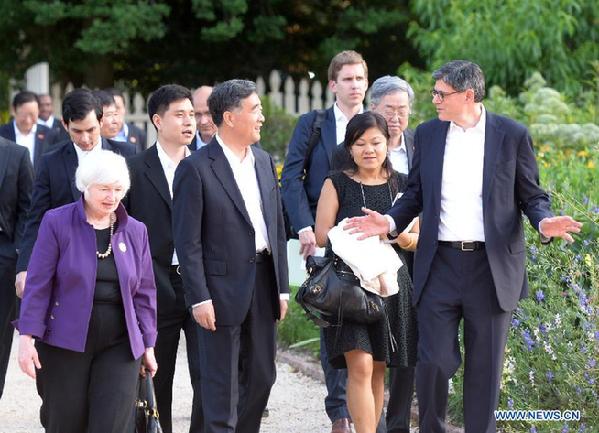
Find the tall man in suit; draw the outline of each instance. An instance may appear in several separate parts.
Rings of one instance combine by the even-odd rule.
[[[414,98],[414,93],[409,83],[396,76],[384,76],[374,81],[370,90],[370,109],[383,116],[386,120],[390,137],[387,144],[391,163],[394,170],[407,175],[412,166],[414,150],[414,132],[408,128],[410,111]],[[386,433],[410,433],[410,425],[411,407],[414,388],[414,367],[398,367],[390,369],[390,376],[389,387],[390,393],[386,413]],[[413,253],[401,250],[411,275],[413,264]]]
[[[29,210],[17,263],[17,273],[15,283],[17,294],[20,298],[25,287],[26,271],[41,220],[46,211],[72,202],[79,199],[81,194],[75,185],[75,174],[79,161],[95,150],[104,149],[113,151],[126,157],[135,154],[135,148],[129,144],[115,142],[101,138],[100,134],[102,119],[102,106],[99,100],[87,89],[76,89],[64,96],[62,107],[63,124],[71,139],[51,152],[42,156],[37,167],[32,196],[31,206]]]
[[[464,372],[464,421],[466,433],[491,433],[497,430],[493,411],[497,408],[504,352],[511,315],[519,300],[527,295],[522,211],[528,217],[533,227],[541,233],[542,241],[554,236],[573,242],[570,232],[579,232],[581,225],[568,216],[551,216],[549,197],[538,185],[538,170],[527,128],[513,120],[486,111],[482,103],[485,92],[484,76],[478,65],[467,61],[450,61],[432,74],[435,84],[431,94],[439,117],[419,126],[415,134],[415,154],[407,191],[386,216],[366,209],[366,216],[353,218],[347,229],[364,233],[362,237],[394,233],[406,227],[413,218],[422,212],[422,222],[414,269],[414,302],[417,306],[419,341],[416,383],[420,415],[420,432],[444,433],[448,383],[461,362],[458,340],[459,321],[464,320],[465,367]]]
[[[14,120],[4,125],[0,126],[0,137],[7,139],[27,148],[33,165],[37,168],[39,160],[42,154],[50,150],[55,141],[55,134],[46,126],[37,124],[39,112],[38,98],[35,93],[28,91],[21,91],[14,96],[12,103],[12,111]]]
[[[253,81],[230,80],[216,86],[207,103],[218,131],[211,142],[179,163],[174,180],[173,225],[175,244],[180,263],[186,300],[191,307],[194,318],[199,324],[201,385],[203,398],[204,427],[206,433],[258,433],[262,415],[275,379],[276,321],[285,318],[289,296],[285,230],[275,166],[271,156],[251,144],[259,140],[263,122],[262,107]]]
[[[27,149],[0,137],[0,398],[2,397],[14,331],[11,321],[15,318],[16,308],[16,298],[12,282],[15,276],[17,253],[23,232],[23,228],[28,208],[29,208],[33,181],[33,170]]]
[[[118,132],[112,139],[114,141],[126,142],[136,147],[138,152],[139,152],[147,148],[147,139],[145,131],[141,129],[131,122],[125,122],[126,110],[126,104],[123,92],[115,88],[108,88],[104,90],[113,96],[118,114],[117,120],[119,125]]]
[[[155,388],[160,419],[164,433],[172,433],[172,390],[178,346],[181,330],[185,331],[188,363],[193,391],[193,402],[191,418],[190,433],[201,433],[203,423],[200,390],[198,327],[185,304],[182,280],[179,271],[179,260],[174,247],[171,223],[173,182],[176,169],[181,160],[190,154],[188,146],[195,133],[196,126],[190,90],[182,86],[170,84],[161,87],[152,93],[148,101],[148,114],[157,131],[157,140],[155,145],[127,160],[130,172],[131,186],[124,203],[130,215],[144,223],[147,227],[158,296],[158,337],[154,350],[160,368],[154,378]]]
[[[218,130],[212,119],[208,106],[208,99],[213,89],[211,86],[201,86],[193,92],[193,104],[197,128],[196,134],[190,145],[190,150],[197,150],[210,142]]]
[[[38,94],[39,108],[39,115],[37,123],[45,126],[51,129],[55,135],[57,143],[65,141],[69,139],[69,136],[60,120],[53,115],[53,102],[52,97],[48,94]]]
[[[363,103],[368,84],[366,63],[360,54],[354,51],[343,51],[334,56],[328,68],[329,87],[336,97],[336,103],[327,110],[321,128],[319,141],[312,150],[305,174],[304,165],[308,146],[317,114],[315,110],[303,115],[299,119],[288,147],[288,151],[281,177],[283,200],[292,226],[299,232],[300,252],[305,258],[316,253],[316,241],[313,229],[315,221],[316,208],[323,184],[330,171],[333,154],[338,145],[344,141],[347,123],[356,114],[363,112]],[[343,370],[335,370],[329,364],[324,345],[321,340],[321,364],[324,371],[328,393],[325,399],[325,407],[332,424],[332,433],[350,433],[350,422],[345,395],[347,372]]]

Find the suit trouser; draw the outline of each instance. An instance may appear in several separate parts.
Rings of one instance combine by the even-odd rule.
[[[465,359],[463,395],[465,433],[496,433],[494,413],[498,400],[504,353],[511,313],[503,311],[499,306],[485,249],[466,253],[446,246],[439,246],[433,261],[427,282],[418,305],[418,328],[419,332],[418,361],[416,369],[416,383],[419,407],[420,431],[428,433],[444,433],[448,393],[448,381],[456,372],[461,362],[458,340],[459,322],[464,319],[464,345]]]
[[[218,326],[218,312],[216,312],[216,331],[211,331],[201,328],[199,334],[201,351],[200,356],[201,384],[202,395],[210,397],[203,400],[204,425],[205,433],[259,433],[261,419],[276,377],[275,357],[276,353],[276,327],[273,297],[277,292],[272,260],[268,259],[264,262],[256,264],[256,279],[250,309],[242,324],[238,326]]]
[[[37,371],[37,385],[42,404],[40,411],[40,420],[47,433],[122,433],[132,426],[137,388],[140,360],[133,359],[124,319],[123,306],[111,304],[94,304],[85,351],[81,353],[49,345],[37,340],[36,344],[42,369]]]
[[[180,314],[172,315],[168,317],[158,316],[158,334],[155,349],[155,355],[159,368],[154,378],[154,383],[161,426],[164,433],[172,433],[172,392],[178,348],[181,330],[185,332],[188,365],[193,393],[193,401],[189,433],[201,433],[203,425],[202,405],[200,383],[199,350],[198,331],[199,327],[187,309],[183,309]],[[183,292],[181,276],[176,271],[176,267],[171,267],[169,278],[176,292]]]
[[[389,369],[389,399],[386,410],[386,429],[387,433],[409,433],[410,429],[411,409],[414,392],[414,381],[415,371],[414,367],[398,367]]]
[[[16,312],[16,298],[14,282],[15,280],[16,255],[14,245],[8,239],[4,233],[0,232],[0,399],[2,396],[5,383],[5,378],[9,360],[14,331],[11,321],[15,318]]]

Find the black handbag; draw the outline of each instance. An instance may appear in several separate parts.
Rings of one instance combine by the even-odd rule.
[[[153,382],[150,374],[148,372],[145,377],[140,376],[138,382],[138,396],[136,402],[135,427],[135,433],[162,433],[163,431],[160,425]]]
[[[309,275],[305,282],[299,288],[295,298],[312,321],[320,327],[340,326],[344,320],[362,324],[371,324],[383,319],[385,315],[384,303],[381,297],[365,290],[360,285],[359,280],[345,263],[336,254],[324,257],[309,256],[306,262],[306,267]]]

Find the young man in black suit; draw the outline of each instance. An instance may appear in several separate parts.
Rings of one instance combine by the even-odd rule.
[[[42,154],[50,151],[58,139],[52,130],[45,126],[37,124],[39,113],[38,97],[35,93],[27,91],[21,91],[14,96],[12,103],[12,111],[14,118],[12,121],[4,125],[0,126],[0,136],[27,148],[33,165],[37,168],[38,163]]]
[[[14,331],[11,321],[15,318],[16,308],[16,298],[13,284],[15,273],[17,254],[23,231],[26,215],[29,208],[33,181],[33,170],[27,149],[0,137],[0,399],[3,393],[5,379]]]
[[[276,321],[285,317],[289,295],[285,232],[280,195],[274,162],[266,152],[252,145],[260,140],[260,129],[264,121],[261,104],[253,81],[231,80],[215,86],[208,102],[211,114],[218,131],[212,141],[179,163],[174,182],[173,225],[175,244],[180,262],[186,300],[199,324],[201,385],[202,389],[205,433],[258,433],[263,412],[276,376],[275,358],[276,350]]]
[[[527,296],[528,289],[525,266],[526,254],[522,212],[545,241],[558,236],[572,243],[570,232],[579,232],[581,225],[568,216],[552,216],[548,195],[538,185],[539,176],[531,139],[526,127],[508,118],[488,112],[482,103],[485,93],[484,76],[479,66],[469,61],[458,60],[449,62],[433,73],[434,87],[431,93],[439,117],[418,126],[414,137],[415,154],[406,192],[385,216],[366,209],[367,216],[352,218],[347,228],[367,236],[393,234],[403,229],[422,212],[419,241],[414,266],[414,303],[417,307],[419,340],[416,380],[421,432],[444,433],[449,380],[461,364],[458,335],[460,320],[464,320],[464,424],[466,433],[496,433],[494,411],[497,407],[505,346],[512,313],[520,299]]]
[[[67,130],[71,139],[60,146],[55,150],[42,156],[38,165],[33,189],[31,206],[28,214],[22,243],[17,264],[17,273],[15,283],[17,295],[21,297],[25,287],[26,271],[41,220],[46,211],[72,202],[79,199],[81,194],[75,185],[75,172],[81,159],[95,150],[104,149],[113,151],[126,157],[135,154],[135,148],[129,144],[114,142],[101,138],[100,133],[102,118],[102,105],[88,89],[76,89],[67,94],[63,100],[62,109],[63,124]]]
[[[158,296],[158,337],[154,350],[159,369],[154,378],[155,388],[160,419],[164,433],[172,433],[172,391],[177,352],[181,330],[185,332],[188,362],[194,396],[191,417],[190,433],[201,433],[203,424],[200,385],[198,327],[185,304],[182,281],[179,270],[179,261],[174,247],[171,224],[172,196],[172,185],[176,167],[190,152],[187,146],[195,135],[196,128],[190,90],[181,86],[172,84],[160,87],[148,99],[148,114],[157,131],[157,140],[155,144],[140,154],[128,158],[131,180],[131,186],[124,203],[130,215],[145,223],[147,227]]]

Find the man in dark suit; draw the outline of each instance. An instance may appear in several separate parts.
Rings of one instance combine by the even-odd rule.
[[[62,107],[63,123],[69,134],[71,140],[63,144],[53,151],[42,156],[38,165],[33,189],[31,206],[28,213],[25,230],[17,263],[17,274],[15,282],[18,297],[22,297],[26,275],[26,271],[41,220],[46,211],[72,202],[79,199],[81,195],[75,185],[75,172],[80,160],[95,149],[104,149],[113,151],[126,157],[135,154],[135,148],[129,144],[110,141],[101,138],[100,133],[102,118],[102,105],[88,89],[76,89],[67,94],[63,100]]]
[[[42,154],[48,152],[56,141],[55,135],[48,127],[37,124],[39,112],[38,103],[38,98],[35,93],[27,91],[21,91],[14,96],[12,103],[12,108],[14,120],[4,125],[0,126],[0,136],[27,148],[33,165],[37,168],[39,160]]]
[[[191,417],[190,433],[202,432],[203,421],[200,387],[198,327],[185,304],[183,285],[179,271],[179,261],[174,248],[171,224],[172,188],[175,170],[181,160],[190,154],[188,146],[195,133],[194,111],[189,89],[178,85],[165,85],[153,92],[148,101],[148,114],[157,131],[158,136],[155,145],[127,160],[130,169],[131,185],[124,203],[130,215],[144,223],[147,227],[157,290],[158,322],[158,337],[154,350],[160,368],[154,378],[155,388],[160,419],[164,433],[172,433],[172,391],[178,347],[181,330],[185,331],[188,362],[194,396]]]
[[[17,253],[23,232],[23,227],[30,202],[33,179],[33,170],[27,149],[0,137],[0,398],[2,397],[14,331],[11,321],[15,318],[16,308],[16,298],[12,281],[14,282]]]
[[[462,362],[458,342],[459,321],[464,320],[465,367],[464,372],[464,421],[466,433],[494,433],[496,429],[494,411],[497,407],[504,352],[511,315],[519,300],[527,295],[525,251],[522,211],[545,242],[551,237],[560,237],[572,243],[570,232],[579,232],[581,225],[568,216],[551,216],[549,197],[538,185],[538,171],[530,137],[525,127],[508,118],[487,112],[482,104],[485,92],[484,77],[479,65],[466,61],[451,61],[433,73],[435,83],[432,94],[439,118],[420,125],[415,132],[415,153],[407,192],[385,216],[366,209],[367,216],[352,219],[348,228],[368,236],[394,233],[406,227],[412,219],[422,212],[422,222],[414,269],[414,302],[417,306],[419,339],[416,383],[420,416],[420,432],[444,433],[449,380]]]
[[[390,137],[387,143],[391,165],[396,171],[407,175],[412,166],[414,150],[414,132],[408,129],[409,116],[414,98],[414,93],[409,83],[396,76],[384,76],[374,81],[370,90],[370,109],[383,116],[386,120]],[[389,387],[390,393],[386,413],[386,433],[410,433],[410,420],[414,386],[414,367],[409,367],[390,368]],[[401,250],[406,262],[411,276],[412,275],[413,261],[413,253]]]
[[[259,140],[264,117],[254,82],[242,80],[230,80],[217,85],[209,99],[209,108],[219,132],[210,143],[180,162],[174,180],[173,225],[175,244],[180,264],[187,304],[191,306],[194,319],[199,323],[201,382],[205,433],[258,433],[262,415],[275,379],[276,321],[285,318],[289,294],[285,231],[275,166],[271,157],[264,151],[251,145]]]
[[[145,131],[141,129],[131,122],[125,122],[126,110],[126,105],[123,92],[115,88],[108,88],[104,90],[113,96],[118,114],[117,120],[120,126],[119,127],[118,132],[115,136],[111,138],[114,141],[126,142],[136,147],[138,152],[139,152],[147,148],[147,139]]]
[[[217,129],[212,119],[208,106],[208,100],[213,88],[210,86],[201,86],[193,92],[193,98],[192,100],[194,109],[197,128],[196,134],[189,147],[191,151],[195,151],[208,144],[212,139],[216,133]]]
[[[51,96],[47,94],[38,94],[39,108],[39,113],[38,124],[44,125],[52,130],[55,136],[55,142],[58,143],[66,141],[70,139],[68,134],[65,129],[60,120],[53,115],[53,101]]]
[[[305,258],[316,253],[316,241],[313,229],[315,221],[316,208],[324,181],[332,167],[331,163],[336,149],[344,140],[347,123],[356,114],[363,112],[363,103],[368,84],[366,63],[360,54],[354,51],[344,51],[334,56],[328,68],[329,87],[336,97],[336,103],[327,110],[321,127],[319,140],[312,151],[304,174],[304,166],[308,146],[317,114],[316,110],[300,116],[288,147],[288,151],[281,176],[282,195],[291,225],[299,233],[300,253]],[[332,433],[350,433],[350,419],[346,404],[345,392],[348,373],[344,370],[335,370],[330,366],[323,342],[321,340],[321,363],[325,376],[328,394],[325,400],[325,407],[332,424]]]

